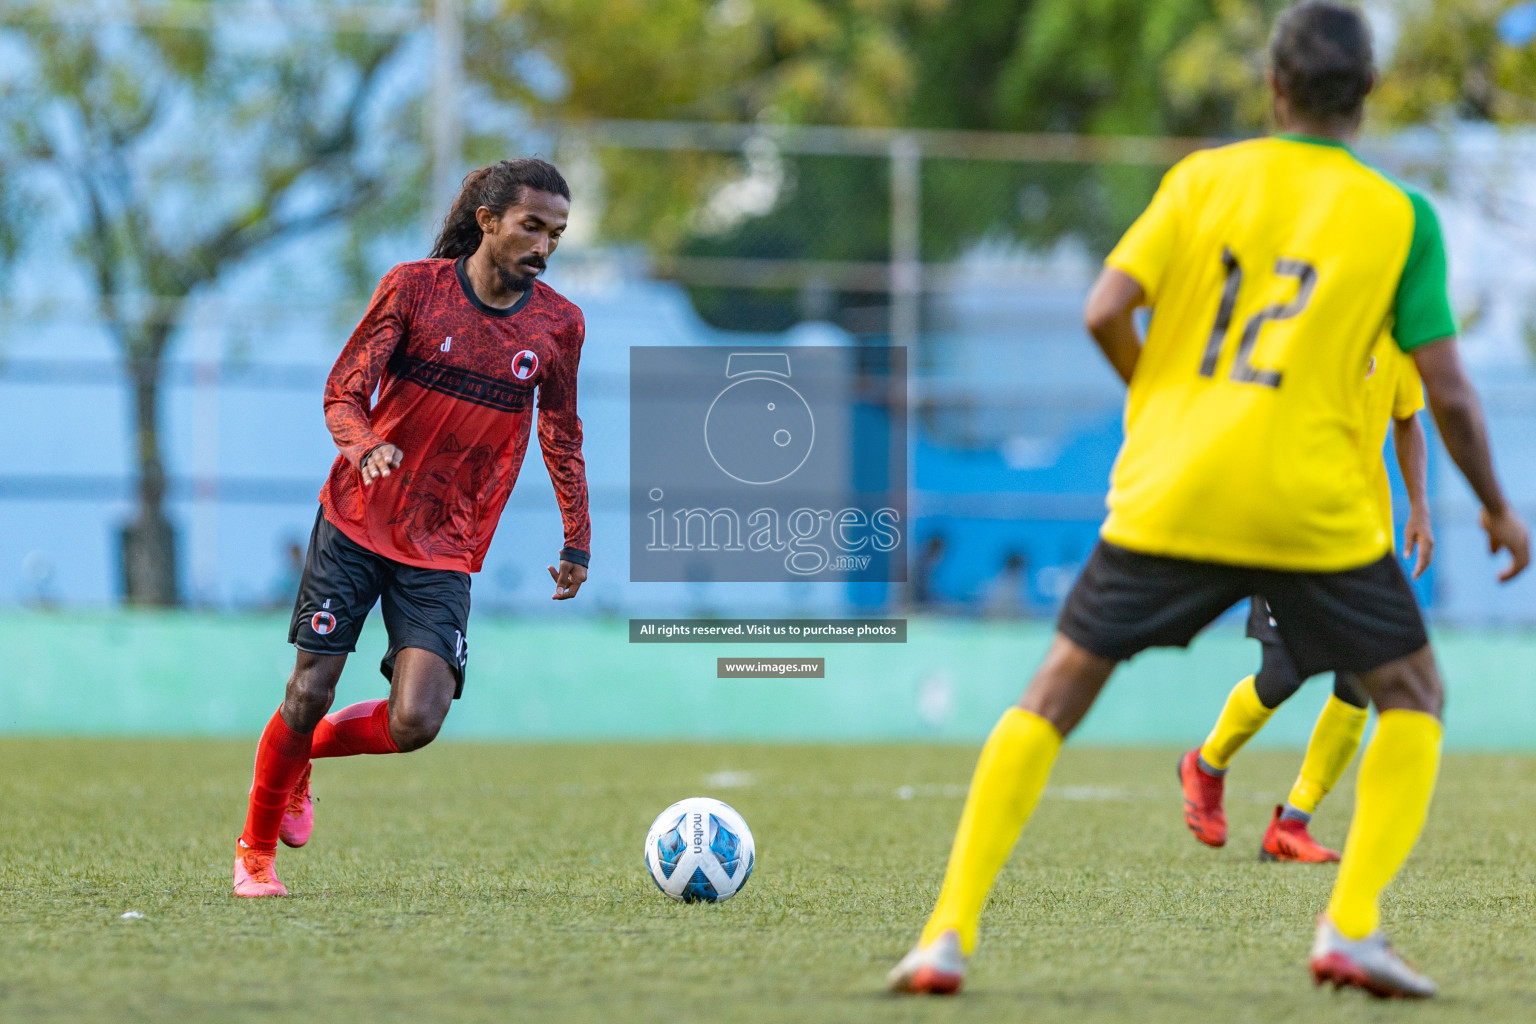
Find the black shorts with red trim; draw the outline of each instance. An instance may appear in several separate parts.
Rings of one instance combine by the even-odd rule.
[[[1058,629],[1081,647],[1101,657],[1119,661],[1155,646],[1187,646],[1199,631],[1242,599],[1258,594],[1273,612],[1273,624],[1303,679],[1327,670],[1365,672],[1417,651],[1428,643],[1422,616],[1402,568],[1390,553],[1363,567],[1336,572],[1298,572],[1244,567],[1142,554],[1100,540],[1077,581],[1058,620]],[[1264,615],[1263,627],[1270,627],[1270,615]]]
[[[462,695],[467,661],[467,622],[470,609],[470,576],[462,571],[409,566],[378,555],[353,541],[325,518],[322,509],[313,528],[289,633],[289,642],[305,652],[327,655],[352,653],[368,613],[380,599],[389,645],[379,670],[391,680],[398,651],[408,647],[424,649],[443,657],[456,675],[455,699]]]

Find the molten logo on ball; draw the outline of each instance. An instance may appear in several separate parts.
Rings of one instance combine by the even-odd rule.
[[[755,865],[755,846],[751,831],[739,813],[722,802],[705,796],[682,800],[663,811],[654,821],[645,840],[645,863],[653,881],[665,895],[681,902],[722,902],[733,897],[746,883]]]

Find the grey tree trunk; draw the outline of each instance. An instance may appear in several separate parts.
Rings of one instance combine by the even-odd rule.
[[[126,604],[142,606],[174,606],[180,604],[175,531],[164,510],[167,484],[158,431],[161,359],[157,350],[153,356],[130,361],[134,405],[138,504],[135,517],[122,527],[121,540],[123,593]]]

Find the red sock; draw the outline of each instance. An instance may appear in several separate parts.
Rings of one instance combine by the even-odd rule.
[[[279,712],[274,714],[264,730],[258,746],[253,785],[250,793],[247,820],[241,840],[249,849],[272,850],[276,847],[281,818],[290,794],[310,759],[311,735],[291,731]]]
[[[364,754],[386,754],[399,752],[390,732],[388,721],[388,700],[379,699],[357,703],[325,716],[315,730],[311,758],[337,757]]]

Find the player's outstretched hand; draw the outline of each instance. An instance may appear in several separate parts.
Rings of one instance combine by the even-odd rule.
[[[1485,508],[1481,513],[1481,524],[1488,537],[1489,550],[1492,555],[1503,549],[1510,553],[1512,559],[1498,577],[1501,582],[1507,582],[1521,573],[1529,565],[1529,537],[1526,525],[1508,505],[1497,514],[1492,514]]]
[[[575,597],[581,586],[586,580],[588,575],[586,567],[562,559],[558,570],[552,566],[546,567],[555,583],[555,591],[552,600],[565,600]]]
[[[377,446],[369,452],[360,467],[363,485],[368,487],[377,479],[389,476],[392,470],[399,467],[403,460],[403,452],[393,445],[388,443]]]
[[[1431,564],[1435,543],[1428,515],[1415,508],[1410,514],[1404,528],[1403,558],[1415,558],[1412,574],[1413,579],[1419,579]]]

